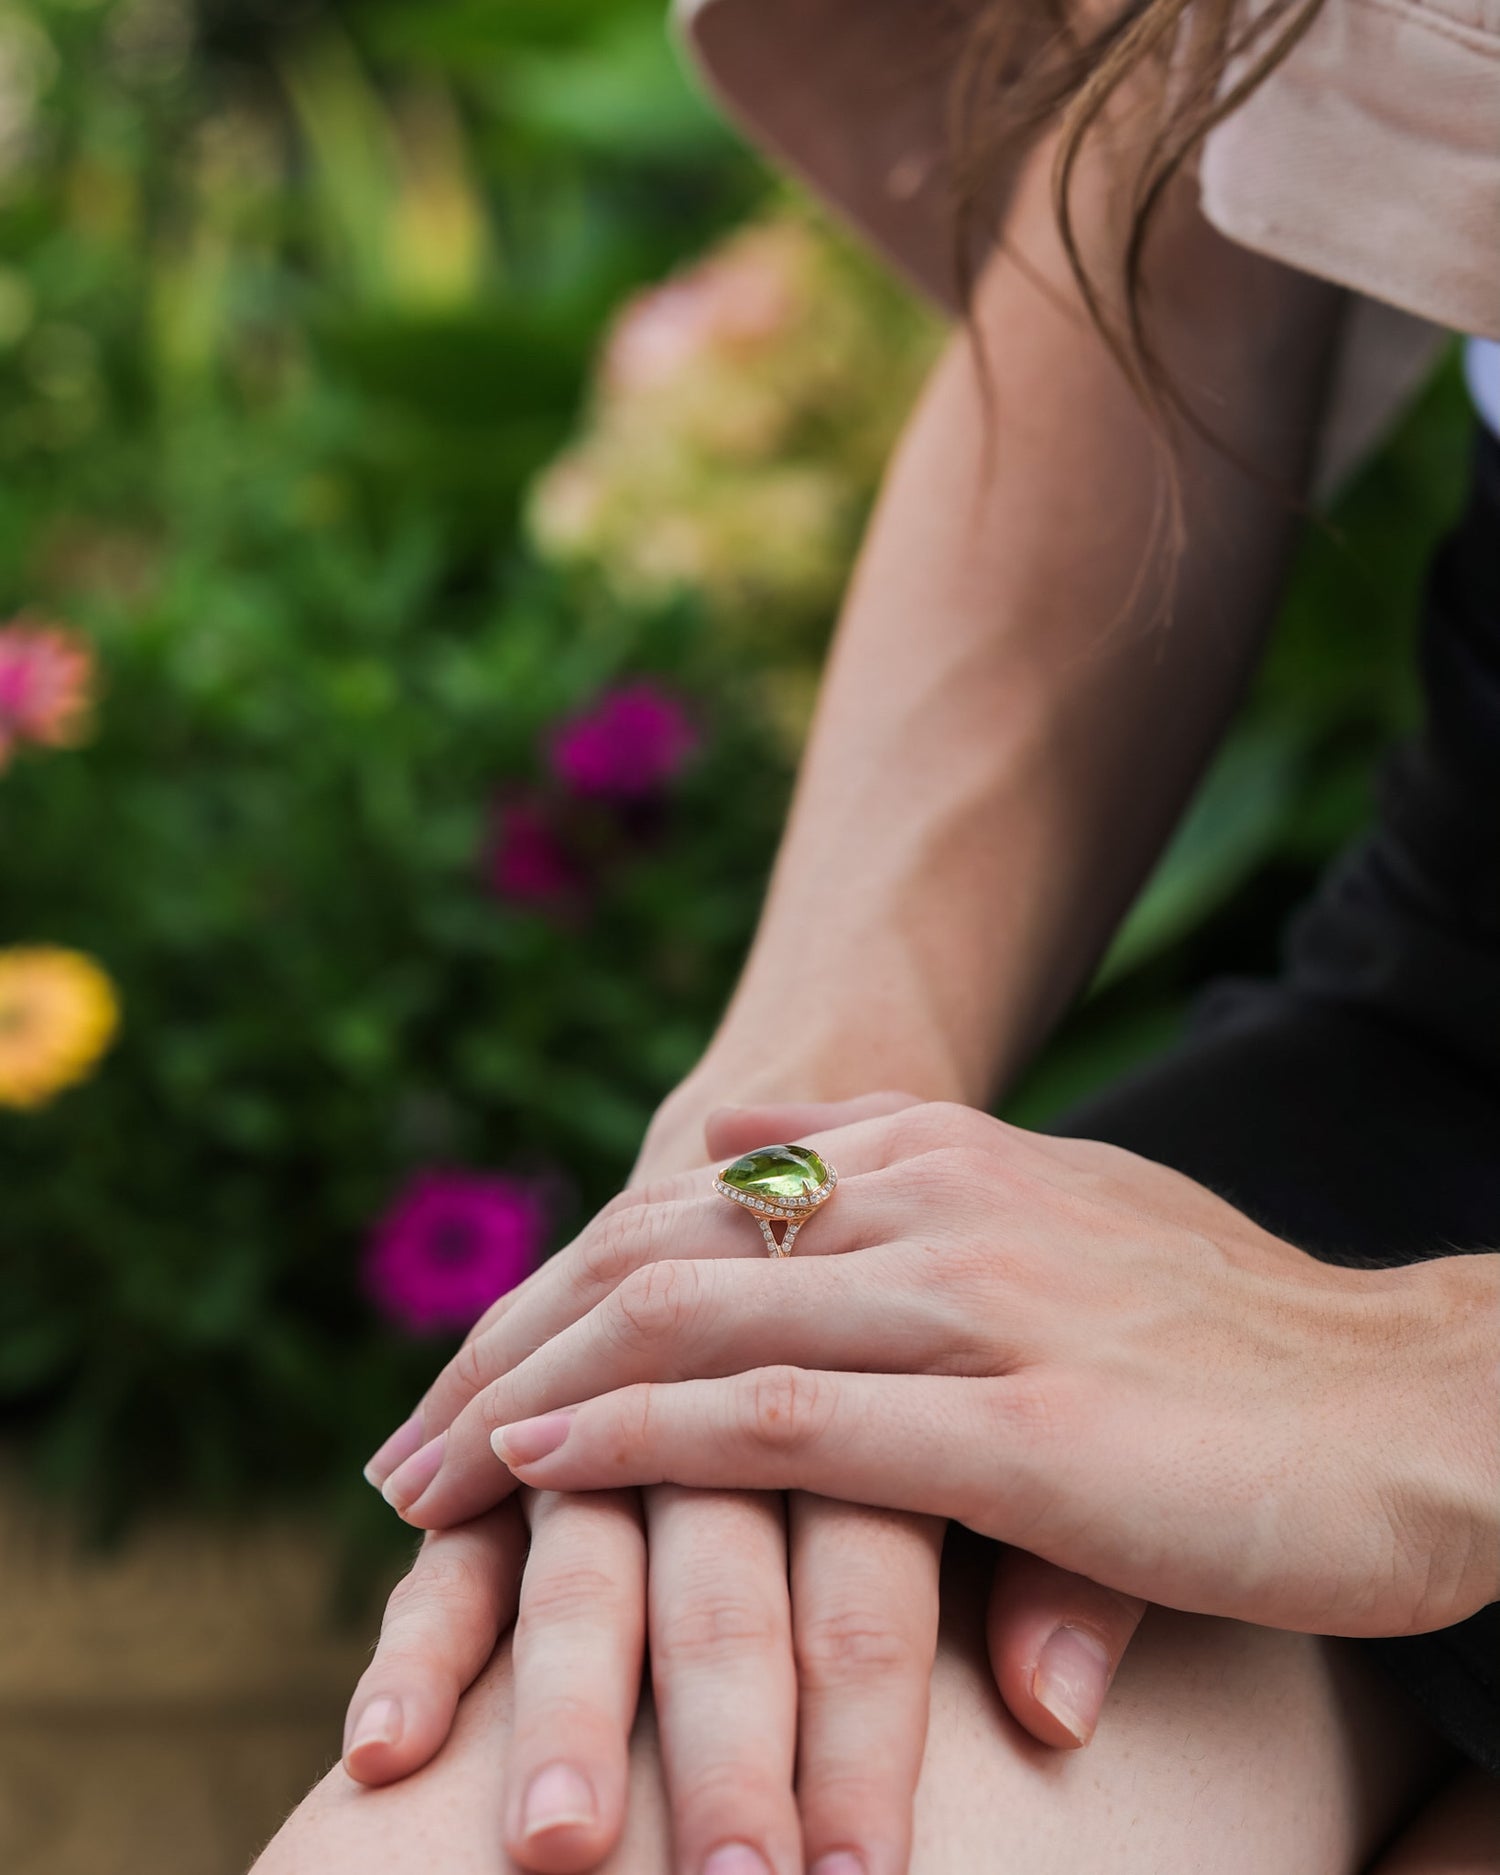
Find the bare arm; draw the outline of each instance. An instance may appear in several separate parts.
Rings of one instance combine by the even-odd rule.
[[[1010,238],[1054,292],[1050,296],[1003,256],[985,270],[976,303],[996,386],[995,472],[981,479],[982,414],[971,343],[959,330],[924,389],[889,471],[851,583],[762,922],[736,994],[704,1061],[659,1115],[646,1159],[686,1161],[705,1105],[756,1098],[837,1098],[882,1086],[980,1102],[1011,1077],[1085,978],[1170,830],[1236,704],[1274,606],[1295,524],[1288,503],[1196,436],[1181,456],[1188,542],[1163,622],[1170,568],[1142,565],[1160,484],[1151,424],[1082,311],[1054,229],[1043,151],[1020,189]],[[1157,343],[1178,381],[1223,439],[1288,491],[1301,491],[1341,300],[1335,290],[1228,244],[1206,225],[1184,186],[1163,217],[1152,268]]]

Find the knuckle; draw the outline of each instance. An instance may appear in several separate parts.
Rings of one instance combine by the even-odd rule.
[[[911,1788],[903,1790],[901,1777],[888,1768],[880,1770],[865,1764],[820,1758],[804,1772],[805,1792],[800,1798],[806,1832],[825,1840],[851,1834],[855,1839],[876,1840],[885,1832],[898,1840],[910,1823]]]
[[[449,1362],[448,1379],[466,1397],[471,1397],[482,1389],[494,1376],[487,1371],[485,1347],[486,1336],[477,1333],[458,1349]]]
[[[688,1599],[653,1621],[651,1643],[653,1656],[668,1670],[716,1664],[730,1657],[758,1655],[784,1641],[782,1629],[770,1605],[752,1595],[719,1593]]]
[[[612,1730],[607,1702],[584,1691],[571,1690],[554,1679],[540,1688],[528,1683],[516,1703],[515,1738],[529,1758],[550,1750],[550,1741],[554,1741],[576,1760],[581,1747],[604,1745],[600,1734]]]
[[[562,1566],[529,1567],[523,1579],[521,1599],[516,1624],[518,1645],[534,1628],[560,1622],[575,1623],[583,1619],[594,1625],[620,1602],[621,1585],[612,1574],[583,1561]]]
[[[450,1649],[433,1646],[430,1638],[411,1632],[398,1631],[392,1635],[382,1634],[366,1678],[385,1687],[419,1685],[435,1687],[456,1686],[459,1677],[454,1667]]]
[[[831,1404],[826,1382],[819,1374],[787,1364],[758,1369],[742,1377],[739,1383],[742,1393],[742,1422],[752,1442],[772,1452],[796,1451],[810,1443],[826,1425]]]
[[[672,1260],[643,1264],[623,1280],[612,1296],[614,1325],[623,1338],[634,1343],[650,1343],[682,1325],[694,1303],[697,1287],[696,1272],[691,1265]]]
[[[1020,1440],[1027,1446],[1052,1444],[1059,1435],[1068,1407],[1065,1390],[1056,1377],[1038,1369],[1022,1369],[987,1383],[987,1402],[991,1419],[1008,1440]]]
[[[479,1599],[489,1597],[493,1577],[470,1545],[437,1543],[431,1547],[429,1559],[418,1568],[428,1599],[440,1609],[464,1607]]]
[[[744,1756],[726,1756],[698,1767],[685,1778],[680,1793],[674,1792],[674,1811],[680,1819],[679,1835],[682,1841],[711,1841],[728,1830],[743,1838],[749,1820],[776,1816],[786,1801],[784,1779],[749,1755],[748,1747]]]
[[[596,1217],[577,1243],[577,1286],[587,1298],[613,1291],[643,1260],[643,1243],[649,1239],[650,1211],[632,1194],[624,1194],[621,1200],[613,1201]]]
[[[963,1144],[973,1137],[974,1111],[956,1102],[932,1101],[904,1109],[890,1117],[888,1141],[897,1156],[908,1157],[949,1146]]]
[[[809,1691],[816,1692],[861,1683],[914,1676],[919,1669],[917,1650],[910,1635],[866,1608],[851,1607],[832,1609],[800,1626],[794,1639],[799,1681]]]
[[[992,1188],[997,1175],[999,1163],[993,1150],[984,1144],[972,1140],[939,1149],[947,1176],[967,1190]]]
[[[947,1201],[953,1194],[982,1189],[993,1173],[982,1152],[972,1146],[946,1143],[924,1148],[901,1166],[900,1175],[903,1185],[922,1199],[935,1202]]]
[[[448,1475],[450,1466],[454,1476],[463,1476],[462,1456],[468,1449],[467,1443],[480,1428],[486,1437],[493,1430],[515,1418],[516,1393],[508,1377],[489,1379],[456,1418],[443,1454],[445,1462],[444,1475]],[[455,1467],[455,1457],[461,1460]]]
[[[490,1597],[491,1585],[489,1578],[465,1547],[447,1544],[439,1539],[424,1545],[412,1570],[395,1585],[388,1598],[382,1626],[382,1642],[410,1627],[444,1619]]]
[[[888,1158],[906,1158],[926,1150],[935,1140],[935,1126],[932,1117],[932,1103],[923,1103],[895,1112],[887,1120],[885,1134]]]

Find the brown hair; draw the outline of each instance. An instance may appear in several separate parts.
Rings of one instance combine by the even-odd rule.
[[[953,278],[972,338],[987,416],[993,422],[993,388],[973,311],[978,255],[995,230],[982,222],[986,183],[1042,132],[1057,132],[1051,194],[1063,247],[1088,315],[1153,419],[1167,461],[1165,534],[1180,544],[1181,522],[1172,437],[1179,421],[1224,448],[1187,404],[1150,339],[1144,263],[1153,221],[1168,188],[1208,135],[1272,73],[1314,21],[1324,0],[1268,0],[1245,20],[1238,0],[1121,0],[1108,14],[1085,26],[1070,0],[979,0],[962,24],[947,94]],[[1078,160],[1128,86],[1144,132],[1135,173],[1126,177],[1121,236],[1107,263],[1115,278],[1108,282],[1083,258],[1072,208]]]

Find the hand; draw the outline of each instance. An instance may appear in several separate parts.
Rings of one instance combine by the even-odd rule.
[[[801,1695],[802,1824],[810,1842],[836,1841],[861,1817],[867,1826],[886,1808],[906,1809],[901,1777],[882,1775],[877,1792],[863,1793],[849,1763],[910,1763],[913,1783],[923,1736],[930,1630],[936,1619],[937,1530],[901,1526],[901,1520],[803,1494],[792,1499],[793,1607],[803,1668]],[[988,1623],[990,1656],[1001,1696],[1017,1721],[1042,1743],[1073,1748],[1092,1737],[1109,1683],[1144,1609],[1144,1602],[1088,1582],[1019,1551],[999,1553]],[[489,1311],[430,1391],[420,1411],[422,1428],[442,1427],[474,1402],[476,1390],[516,1351],[517,1358],[549,1333],[548,1324],[574,1320],[599,1292],[599,1238],[640,1200],[637,1193],[608,1208],[577,1243]],[[886,1093],[836,1105],[714,1112],[706,1125],[711,1156],[720,1162],[758,1144],[918,1104],[909,1096]],[[388,1494],[414,1511],[417,1481],[437,1463],[431,1448],[388,1486]],[[477,1506],[509,1486],[480,1431]],[[421,1437],[413,1420],[376,1457],[380,1478],[397,1459],[407,1460]],[[882,1558],[890,1616],[882,1623],[870,1598],[855,1606],[856,1588],[881,1601],[870,1567]],[[877,1700],[858,1684],[887,1655],[883,1697]],[[903,1636],[920,1657],[898,1662],[894,1645]],[[845,1793],[838,1804],[818,1801],[823,1789]],[[752,1254],[753,1236],[735,1246],[736,1255]],[[872,1632],[885,1626],[885,1649],[875,1648]],[[840,1666],[850,1686],[831,1684]],[[864,1736],[867,1724],[879,1724],[880,1736]]]
[[[904,1868],[936,1633],[941,1522],[814,1499],[661,1489],[646,1494],[651,1557],[649,1625],[658,1722],[680,1860],[695,1870],[726,1845],[749,1844],[779,1872],[799,1869],[841,1849],[862,1848],[871,1875]],[[623,1821],[623,1759],[632,1713],[613,1697],[631,1658],[639,1665],[644,1559],[618,1553],[608,1569],[590,1532],[591,1498],[541,1498],[522,1586],[515,1647],[517,1742],[504,1839],[512,1857],[530,1868],[560,1870],[592,1866],[617,1838]],[[509,1613],[492,1584],[515,1575],[504,1546],[520,1524],[506,1508],[431,1540],[396,1598],[376,1660],[355,1695],[345,1767],[364,1782],[387,1781],[427,1762],[447,1734],[460,1693],[487,1658]],[[595,1801],[595,1816],[526,1835],[519,1791],[540,1768],[556,1793],[566,1770]],[[368,1468],[372,1482],[385,1483],[408,1463],[435,1408],[431,1394],[417,1415],[387,1441]],[[381,1700],[412,1706],[416,1721],[396,1748],[380,1739],[391,1710]],[[519,1289],[494,1307],[469,1339],[518,1306]],[[593,1680],[593,1649],[602,1650],[606,1698]],[[443,1548],[452,1538],[469,1546],[457,1560]]]
[[[830,1254],[775,1262],[732,1253],[741,1218],[687,1180],[618,1218],[597,1274],[615,1277],[591,1313],[525,1357],[457,1422],[421,1510],[430,1523],[474,1492],[474,1433],[528,1413],[543,1419],[496,1435],[513,1471],[528,1482],[579,1490],[643,1480],[805,1489],[954,1518],[1124,1593],[1285,1629],[1370,1635],[1418,1632],[1466,1618],[1500,1591],[1500,1475],[1491,1412],[1500,1257],[1462,1256],[1396,1270],[1355,1271],[1319,1264],[1189,1180],[1113,1147],[1028,1135],[967,1109],[933,1104],[832,1133],[819,1141],[844,1175],[838,1197],[812,1224]]]
[[[516,1621],[513,1661],[516,1717],[501,1835],[512,1858],[536,1870],[592,1868],[613,1846],[623,1826],[626,1797],[626,1747],[637,1702],[644,1640],[645,1556],[638,1492],[583,1496],[527,1492],[471,1523],[427,1536],[412,1568],[390,1597],[377,1649],[349,1704],[343,1760],[348,1775],[369,1786],[391,1783],[427,1764],[447,1738],[460,1697],[489,1659],[501,1635]],[[567,1775],[570,1764],[583,1779],[581,1786]]]

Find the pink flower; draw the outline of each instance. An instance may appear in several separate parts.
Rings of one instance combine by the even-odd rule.
[[[538,1185],[507,1176],[431,1170],[415,1175],[372,1232],[363,1267],[364,1286],[376,1307],[393,1323],[415,1334],[468,1327],[497,1297],[517,1285],[539,1262],[547,1222],[546,1209]]]
[[[15,745],[24,742],[63,748],[77,742],[86,733],[95,693],[95,663],[91,647],[82,636],[64,627],[44,624],[23,613],[0,629],[0,768],[4,767]]]
[[[556,907],[577,900],[583,889],[583,879],[564,838],[554,809],[542,798],[527,795],[500,802],[496,807],[493,828],[484,859],[490,884],[496,895],[517,903],[537,907]]]
[[[698,745],[697,733],[679,702],[649,683],[640,683],[606,694],[591,711],[559,729],[552,740],[551,763],[559,779],[576,795],[635,800],[655,793],[676,776]]]
[[[602,378],[612,391],[649,391],[675,382],[683,371],[716,354],[731,357],[767,347],[782,338],[797,319],[805,293],[798,276],[807,263],[807,241],[802,229],[790,226],[749,227],[705,257],[685,267],[660,284],[640,290],[626,301],[612,323],[602,360]]]

